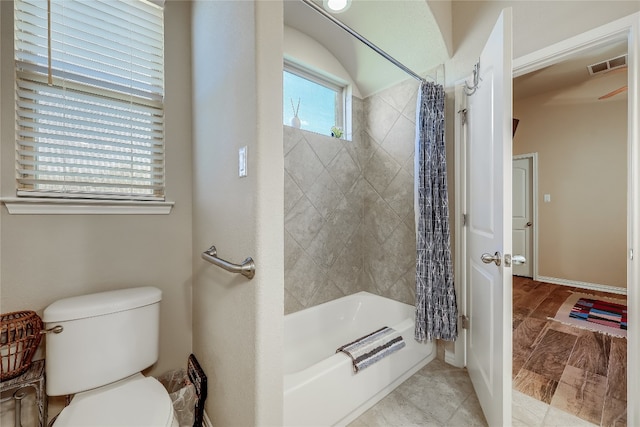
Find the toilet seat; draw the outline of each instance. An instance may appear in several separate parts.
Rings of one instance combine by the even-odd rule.
[[[65,407],[54,423],[55,427],[113,426],[160,426],[164,427],[177,426],[174,415],[172,402],[165,388],[154,378],[144,376],[139,373],[125,379],[112,384],[75,395],[69,406]]]

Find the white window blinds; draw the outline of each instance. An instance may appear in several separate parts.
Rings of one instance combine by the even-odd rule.
[[[15,0],[15,23],[17,176],[18,196],[38,196],[144,200],[164,200],[164,60],[163,9],[157,0]]]

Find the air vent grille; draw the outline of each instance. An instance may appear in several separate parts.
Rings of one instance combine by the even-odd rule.
[[[610,71],[619,68],[623,67],[627,65],[627,55],[622,55],[617,57],[604,61],[587,66],[590,75],[595,75],[601,73]]]

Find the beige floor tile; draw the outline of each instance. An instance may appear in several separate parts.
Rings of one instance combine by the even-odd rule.
[[[576,416],[563,411],[557,408],[550,407],[545,417],[542,427],[593,427],[597,425],[581,419]]]
[[[549,405],[541,401],[516,390],[512,390],[512,409],[513,425],[516,426],[538,427],[542,426],[546,414],[549,409]]]
[[[386,397],[351,423],[348,427],[363,427],[446,426],[456,427],[483,426],[487,425],[466,369],[455,368],[437,359],[426,366],[403,383]]]
[[[459,407],[474,391],[467,372],[463,369],[448,369],[444,363],[439,361],[435,361],[435,368],[425,367],[398,387],[397,391],[417,407],[443,424],[451,418]]]
[[[458,426],[473,427],[484,427],[488,425],[477,397],[475,393],[472,393],[463,403],[454,414],[445,424],[445,426],[458,427]]]
[[[387,396],[349,425],[349,427],[360,427],[364,426],[369,427],[414,426],[436,427],[442,425],[433,418],[416,407],[401,395],[397,392],[393,392]]]
[[[604,404],[604,400],[606,387],[606,377],[599,375],[580,369],[571,366],[567,366],[551,402],[551,406],[575,415],[582,419],[593,423],[599,425],[601,421]]]

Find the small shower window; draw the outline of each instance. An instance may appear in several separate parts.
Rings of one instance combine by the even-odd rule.
[[[346,85],[286,62],[283,77],[283,120],[285,125],[296,127],[309,131],[325,135],[332,136],[332,129],[338,128],[344,133],[345,125]]]

